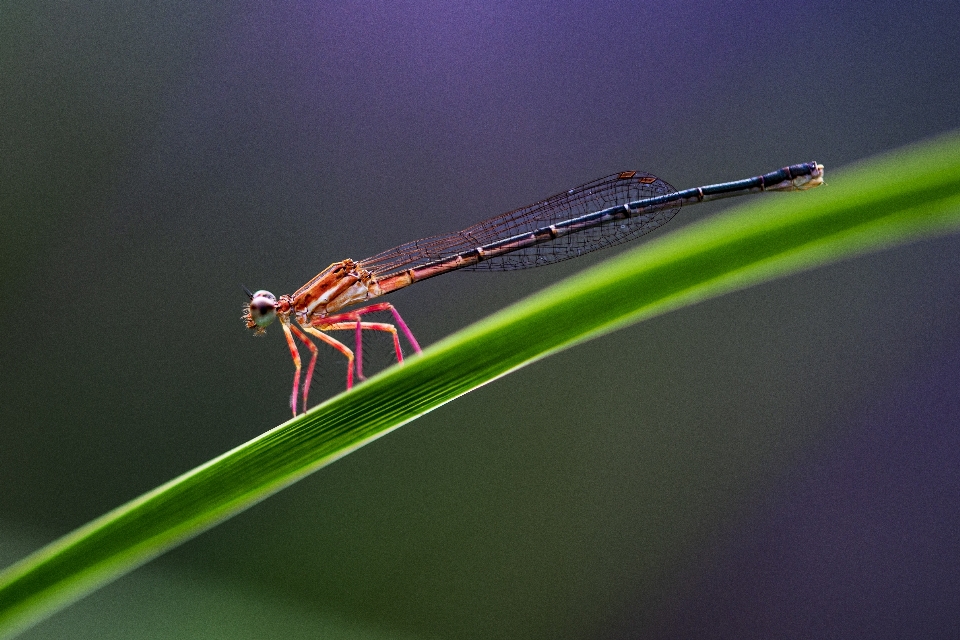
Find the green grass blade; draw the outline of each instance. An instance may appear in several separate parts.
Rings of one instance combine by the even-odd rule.
[[[827,186],[801,194],[764,196],[732,212],[680,230],[599,265],[485,319],[427,349],[424,354],[390,370],[129,503],[101,517],[0,573],[0,634],[14,633],[372,440],[477,387],[551,353],[641,319],[743,287],[910,240],[960,229],[960,134],[951,135],[862,164],[843,172],[827,172]]]

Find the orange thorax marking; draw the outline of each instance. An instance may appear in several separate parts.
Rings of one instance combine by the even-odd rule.
[[[359,267],[355,261],[348,259],[332,264],[299,289],[291,298],[293,308],[299,321],[303,322],[312,317],[323,317],[347,306],[365,301],[381,294],[377,281],[370,272]]]

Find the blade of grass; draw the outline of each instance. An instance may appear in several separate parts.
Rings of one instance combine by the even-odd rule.
[[[728,214],[683,229],[599,265],[485,319],[427,349],[424,354],[390,370],[239,447],[122,506],[31,555],[0,574],[0,634],[16,633],[90,592],[363,445],[465,393],[546,355],[629,324],[709,297],[869,251],[960,229],[960,134],[954,134],[868,162],[828,178],[829,186],[808,193],[765,197]]]

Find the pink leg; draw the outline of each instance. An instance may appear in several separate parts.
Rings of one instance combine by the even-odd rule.
[[[342,353],[348,360],[346,387],[349,391],[353,384],[353,377],[354,355],[352,351],[340,342],[317,329],[311,326],[304,326],[303,329],[309,333]]]
[[[299,384],[301,368],[301,361],[291,330],[290,326],[286,321],[281,324],[295,367],[295,373],[293,385],[293,389],[290,402],[294,418],[297,414],[297,399],[299,388]]]
[[[332,324],[324,324],[323,329],[327,331],[344,330],[349,330],[355,328],[357,345],[356,354],[356,364],[358,377],[362,380],[366,379],[362,372],[362,330],[374,330],[388,332],[392,334],[396,354],[399,363],[403,361],[403,357],[396,328],[392,324],[382,323],[361,322],[358,317],[357,323],[349,322],[340,322]]]
[[[364,314],[389,310],[393,314],[395,321],[417,353],[421,353],[422,350],[412,333],[395,308],[392,304],[384,302],[371,305],[362,308],[355,311],[318,318],[313,321],[313,325],[319,327],[324,327],[344,321],[354,321],[359,316]]]
[[[356,361],[357,375],[360,380],[366,379],[362,372],[362,333],[363,325],[358,315],[357,319],[355,333],[355,343]]]
[[[422,350],[412,333],[403,320],[398,312],[393,305],[390,305],[390,310],[392,313],[397,324],[404,333],[406,337],[417,353],[422,353]]]
[[[294,324],[290,326],[292,331],[308,348],[312,354],[304,382],[303,387],[303,410],[305,413],[308,407],[307,403],[309,390],[311,385],[312,377],[318,357],[318,350],[316,345],[305,336]]]

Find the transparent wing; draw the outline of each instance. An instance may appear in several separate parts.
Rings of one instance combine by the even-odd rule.
[[[601,178],[533,204],[486,220],[461,231],[409,242],[361,261],[360,265],[378,276],[420,266],[482,247],[491,243],[546,227],[567,220],[626,203],[674,193],[674,187],[655,176],[641,172],[627,171]],[[625,242],[645,234],[667,223],[681,208],[677,202],[667,207],[632,218],[613,220],[577,233],[560,237],[470,266],[466,270],[511,270],[546,265]]]

